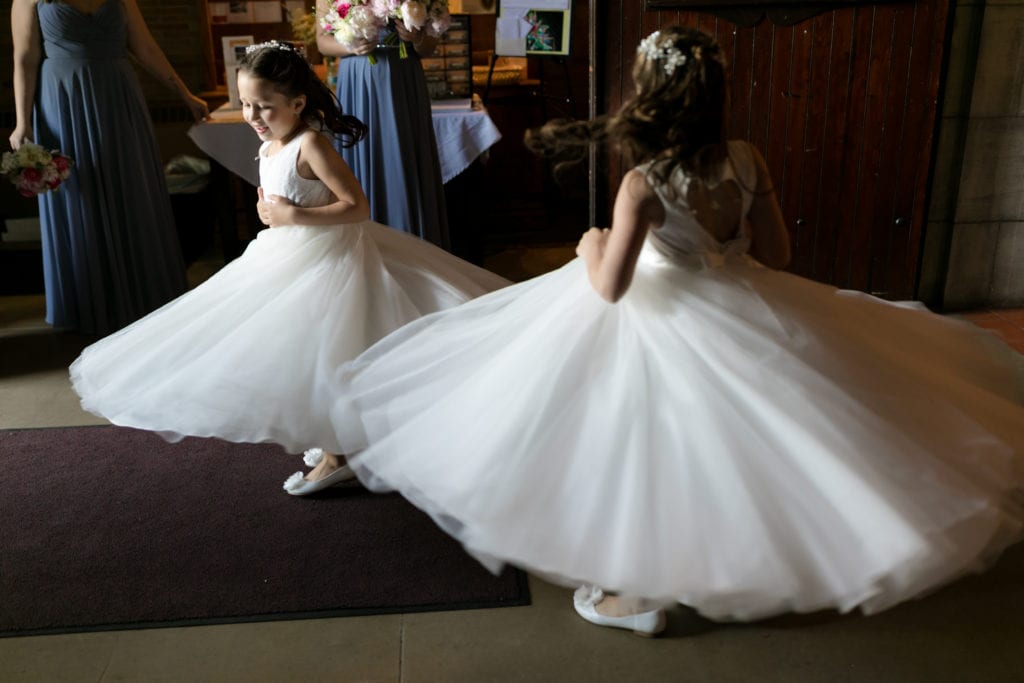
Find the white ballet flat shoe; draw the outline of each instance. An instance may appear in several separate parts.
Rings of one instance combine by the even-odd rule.
[[[303,458],[304,462],[308,467],[313,468],[317,466],[322,460],[324,456],[324,452],[322,448],[312,448],[304,451]]]
[[[596,625],[632,630],[635,635],[646,637],[652,637],[662,632],[666,626],[666,615],[664,610],[660,609],[619,617],[609,616],[601,614],[596,611],[596,605],[605,597],[603,592],[598,588],[590,586],[582,586],[574,593],[574,609],[584,619]]]
[[[305,480],[303,472],[297,472],[290,476],[283,484],[283,489],[291,495],[299,496],[308,495],[317,491],[346,482],[355,478],[355,474],[348,465],[343,465],[325,477],[315,481]]]

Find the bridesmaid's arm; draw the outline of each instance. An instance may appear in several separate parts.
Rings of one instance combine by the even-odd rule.
[[[191,112],[195,120],[199,121],[208,118],[209,113],[207,103],[193,94],[178,75],[151,34],[143,18],[135,0],[124,0],[128,21],[128,35],[127,42],[129,53],[138,60],[141,65],[161,82],[173,90],[177,91]]]
[[[324,33],[318,33],[316,39],[317,47],[322,55],[343,58],[351,56],[358,56],[367,55],[375,49],[376,45],[376,41],[370,40],[359,40],[350,46],[340,43],[331,35]]]
[[[316,0],[316,17],[315,21],[316,43],[319,52],[324,55],[342,58],[359,55],[366,55],[373,51],[376,46],[376,40],[359,40],[350,46],[340,43],[331,35],[325,32],[320,28],[323,17],[330,9],[330,0]]]
[[[34,135],[32,119],[32,108],[36,94],[39,65],[41,58],[41,40],[36,7],[37,0],[13,0],[11,12],[11,24],[13,43],[13,79],[16,121],[15,128],[9,138],[11,147],[16,150],[25,142],[33,141]]]

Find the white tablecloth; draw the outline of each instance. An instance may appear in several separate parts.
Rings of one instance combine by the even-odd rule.
[[[432,108],[432,119],[439,156],[443,183],[447,183],[463,171],[484,152],[501,139],[501,134],[484,109],[470,110],[468,100],[464,104],[460,101],[461,106],[454,106],[443,104],[435,104]]]
[[[501,138],[500,133],[484,109],[469,109],[468,100],[455,103],[437,103],[432,108],[432,117],[438,148],[443,182],[447,183],[464,170],[477,158]],[[232,110],[221,107],[211,113],[211,120],[193,125],[187,134],[200,149],[226,168],[254,186],[259,186],[257,155],[261,142],[250,126],[243,121],[240,110]]]

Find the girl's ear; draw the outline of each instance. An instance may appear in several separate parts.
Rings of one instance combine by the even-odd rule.
[[[292,102],[292,105],[296,114],[300,115],[304,109],[306,105],[306,95],[302,94],[294,98]]]

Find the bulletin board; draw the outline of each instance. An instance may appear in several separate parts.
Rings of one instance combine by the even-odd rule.
[[[570,53],[571,0],[502,0],[498,3],[495,34],[495,56],[545,56],[566,57]]]

